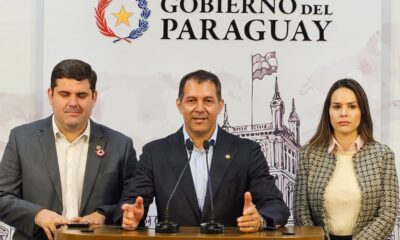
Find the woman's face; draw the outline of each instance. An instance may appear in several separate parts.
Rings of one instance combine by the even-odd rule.
[[[333,128],[335,137],[342,136],[354,136],[355,139],[358,135],[357,129],[360,123],[361,119],[361,111],[355,95],[353,91],[345,87],[341,87],[333,92],[329,109],[330,121]]]

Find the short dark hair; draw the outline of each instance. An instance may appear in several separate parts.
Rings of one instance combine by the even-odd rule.
[[[337,81],[333,84],[329,90],[324,103],[323,110],[319,124],[316,132],[309,142],[309,145],[313,147],[322,146],[328,146],[332,137],[333,133],[333,128],[330,121],[329,109],[331,104],[331,98],[333,94],[337,89],[342,88],[346,88],[351,90],[355,94],[359,108],[360,106],[361,118],[360,123],[357,130],[364,142],[366,143],[375,141],[373,137],[373,125],[369,105],[367,96],[361,85],[356,81],[352,79],[342,79]]]
[[[208,71],[202,70],[198,70],[193,72],[192,72],[185,75],[181,80],[179,86],[178,98],[182,101],[183,99],[183,93],[184,87],[187,81],[190,80],[194,80],[200,83],[207,81],[214,83],[216,87],[218,101],[222,99],[221,92],[221,84],[219,78],[214,74]]]
[[[74,79],[80,81],[88,79],[90,84],[90,89],[94,92],[96,88],[97,76],[89,64],[80,60],[74,59],[67,59],[58,63],[53,69],[51,76],[51,84],[50,86],[53,91],[56,86],[56,80],[62,78],[67,78]]]

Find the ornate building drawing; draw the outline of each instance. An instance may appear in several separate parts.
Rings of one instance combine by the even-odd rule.
[[[6,225],[1,222],[0,223],[0,240],[7,240],[11,239],[13,232],[13,228],[10,227]]]
[[[293,196],[298,155],[298,151],[300,147],[300,118],[296,112],[294,98],[292,101],[291,111],[287,123],[284,122],[285,107],[284,101],[281,99],[277,79],[275,80],[275,92],[270,103],[271,116],[272,122],[252,125],[233,126],[229,123],[227,106],[225,106],[224,117],[222,128],[231,133],[241,137],[253,140],[259,143],[269,165],[271,175],[275,177],[276,184],[283,194],[284,199],[291,211],[291,216],[289,220],[289,224],[293,224],[292,209],[293,211]]]

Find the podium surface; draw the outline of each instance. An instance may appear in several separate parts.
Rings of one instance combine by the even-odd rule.
[[[236,228],[226,228],[224,233],[220,234],[201,234],[199,228],[193,227],[181,227],[180,232],[171,234],[167,233],[155,233],[155,229],[146,229],[131,231],[124,230],[116,226],[98,226],[91,226],[92,232],[82,232],[81,229],[69,229],[65,226],[57,230],[55,238],[57,240],[71,240],[86,239],[97,240],[116,239],[120,240],[129,239],[145,240],[154,239],[172,240],[175,239],[210,240],[233,239],[252,239],[256,240],[263,239],[291,239],[314,240],[324,240],[324,230],[320,227],[286,227],[273,231],[265,231],[253,233],[242,233]],[[286,235],[289,233],[295,233],[292,235]]]

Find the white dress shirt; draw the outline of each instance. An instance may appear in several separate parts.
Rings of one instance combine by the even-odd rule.
[[[206,155],[204,149],[198,149],[194,147],[189,165],[190,165],[191,172],[195,188],[199,207],[201,211],[203,211],[203,207],[207,190],[208,182],[208,174],[206,162]],[[210,147],[208,154],[208,164],[211,169],[211,162],[213,154],[213,146]],[[208,140],[214,140],[214,144],[215,146],[218,129],[218,125],[214,131],[210,139]],[[190,138],[190,137],[186,130],[184,125],[183,132],[185,141]]]
[[[65,136],[61,133],[56,124],[53,115],[53,130],[54,132],[56,149],[61,182],[63,210],[62,215],[68,219],[79,216],[84,177],[88,152],[90,132],[90,121],[88,121],[87,127],[79,137],[72,142],[68,141]]]

